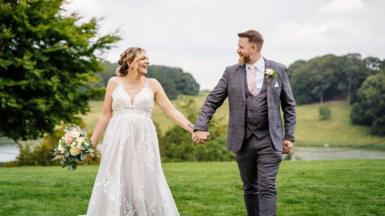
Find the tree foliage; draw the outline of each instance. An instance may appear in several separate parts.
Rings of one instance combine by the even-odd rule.
[[[373,133],[379,135],[385,135],[385,70],[381,70],[375,74],[368,77],[365,81],[362,86],[358,91],[358,98],[356,102],[352,105],[351,119],[354,124],[358,124],[371,126]]]
[[[332,100],[345,99],[349,102],[353,102],[356,96],[358,89],[366,78],[373,73],[378,66],[378,59],[371,57],[364,59],[362,59],[360,54],[353,53],[342,56],[328,55],[314,58],[307,61],[301,60],[297,61],[290,65],[288,69],[294,95],[298,104],[305,104],[317,102],[323,103],[325,101]]]
[[[178,94],[191,95],[197,95],[199,92],[199,85],[190,73],[186,73],[180,68],[176,68],[161,66],[154,65],[149,68],[148,76],[155,78],[161,83],[167,94],[171,99],[175,99]]]
[[[330,119],[331,115],[331,109],[327,106],[323,105],[319,107],[319,112],[320,120],[326,120]]]
[[[61,6],[65,0],[22,0],[18,1],[0,0],[0,111],[1,115],[0,126],[0,134],[16,140],[34,139],[43,136],[44,133],[53,131],[54,127],[62,121],[70,122],[74,120],[73,116],[78,113],[86,113],[88,109],[88,101],[95,93],[93,83],[97,82],[95,73],[101,70],[100,60],[97,54],[110,48],[112,44],[119,39],[116,35],[97,36],[97,20],[93,19],[81,23],[78,14],[63,15]]]
[[[176,99],[178,95],[182,94],[185,95],[197,95],[199,92],[199,85],[192,75],[189,73],[184,71],[180,68],[176,68],[172,67],[157,65],[150,65],[149,67],[147,76],[150,78],[156,78],[161,84],[165,91],[167,95],[170,99]],[[98,75],[102,80],[98,86],[105,86],[107,82],[110,77],[115,76],[115,70],[118,64],[115,63],[111,63],[106,60],[103,64],[104,68]],[[100,96],[97,98],[101,98]]]

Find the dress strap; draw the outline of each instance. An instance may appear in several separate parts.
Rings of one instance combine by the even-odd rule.
[[[117,78],[117,81],[118,85],[123,85],[121,83],[121,79],[119,78]]]
[[[149,87],[148,80],[148,78],[145,78],[144,82],[144,86],[142,87],[146,88]]]

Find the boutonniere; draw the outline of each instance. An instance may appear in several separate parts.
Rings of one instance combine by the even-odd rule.
[[[272,78],[277,76],[277,72],[274,70],[270,68],[266,68],[265,71],[265,77],[267,80],[271,80]]]

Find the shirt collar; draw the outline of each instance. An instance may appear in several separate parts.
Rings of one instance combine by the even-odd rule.
[[[256,63],[252,64],[246,64],[246,68],[249,69],[250,67],[253,68],[257,69],[257,71],[264,71],[265,67],[265,62],[263,57],[261,56]]]

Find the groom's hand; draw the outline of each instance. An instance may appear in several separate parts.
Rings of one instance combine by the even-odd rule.
[[[286,154],[291,153],[293,149],[293,142],[289,140],[284,140],[283,147],[283,152],[281,153]]]
[[[194,143],[196,143],[201,144],[206,142],[210,135],[208,132],[204,131],[195,131],[193,134],[192,138]]]

